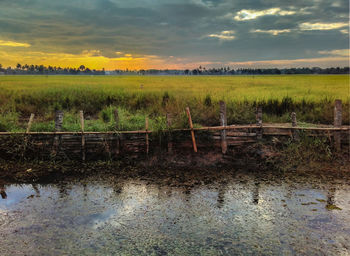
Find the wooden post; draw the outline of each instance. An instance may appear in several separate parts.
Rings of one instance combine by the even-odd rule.
[[[62,129],[63,119],[63,115],[64,117],[63,111],[61,111],[57,110],[55,116],[55,132],[60,132]],[[52,154],[54,156],[56,155],[59,147],[60,141],[60,135],[55,135],[54,140]]]
[[[114,112],[114,117],[116,125],[115,123],[115,129],[118,130],[119,126],[119,118],[118,109],[115,109]]]
[[[82,146],[82,159],[84,162],[86,157],[85,154],[85,143],[84,128],[84,115],[83,111],[78,112],[80,113],[80,118],[81,130]]]
[[[342,101],[338,99],[336,101],[335,99],[334,116],[334,127],[339,128],[342,126]],[[334,131],[334,145],[336,150],[339,151],[341,150],[341,132],[339,131]]]
[[[294,112],[293,111],[291,115],[292,123],[292,127],[296,127],[297,125],[296,113]]]
[[[226,105],[224,101],[220,101],[220,123],[223,127],[227,126],[227,120],[226,109]],[[222,153],[225,154],[227,153],[227,140],[226,131],[225,129],[220,131],[221,141],[221,145]]]
[[[293,112],[291,114],[292,123],[292,127],[297,127],[297,119],[296,114],[297,113]],[[299,133],[298,135],[299,131],[298,130],[292,129],[292,136],[293,140],[299,140]]]
[[[169,153],[172,153],[172,136],[170,130],[170,129],[172,125],[172,117],[170,113],[167,113],[166,115],[167,123],[168,135],[168,139],[167,148]]]
[[[116,144],[116,148],[117,146],[116,151],[116,155],[119,155],[120,154],[120,150],[121,138],[120,139],[121,134],[117,134],[118,138],[117,136]]]
[[[148,130],[149,122],[148,117],[146,117],[145,122],[146,138],[146,152],[148,155],[149,151],[149,139]]]
[[[195,138],[194,134],[193,125],[192,121],[189,107],[186,107],[186,111],[188,118],[191,131],[191,135],[192,139],[194,152],[197,152],[197,147]]]
[[[115,130],[119,130],[119,115],[117,107],[114,111],[115,126]],[[120,139],[121,141],[120,136],[120,135],[119,133],[117,140],[116,150],[116,154],[119,155],[120,153],[120,142],[121,144]]]
[[[34,119],[35,114],[34,116],[33,112],[30,116],[27,127],[26,133],[29,133]]]
[[[63,111],[58,111],[60,110],[56,111],[55,120],[55,131],[57,132],[62,130],[63,118],[64,114]]]
[[[258,106],[256,110],[256,118],[257,126],[260,126],[259,130],[258,128],[257,131],[257,139],[262,139],[263,132],[262,127],[262,107],[260,106]]]
[[[27,134],[29,133],[34,119],[35,114],[34,116],[33,112],[30,116],[27,126],[26,133]],[[28,142],[28,136],[25,136],[24,139],[24,149],[22,154],[22,158],[23,158],[26,151],[27,146]]]

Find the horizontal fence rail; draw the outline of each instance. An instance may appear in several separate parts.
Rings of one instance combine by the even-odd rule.
[[[250,129],[248,128],[255,129],[261,128],[264,129],[271,129],[294,130],[319,131],[346,131],[350,130],[350,126],[334,127],[292,127],[284,126],[264,125],[260,126],[256,125],[232,125],[228,126],[219,126],[205,127],[193,128],[175,129],[165,130],[161,132],[171,132],[192,131],[190,130],[197,131],[212,131],[231,130]],[[144,134],[148,133],[149,134],[154,133],[160,131],[144,130],[137,130],[133,131],[103,131],[99,132],[93,131],[85,131],[83,132],[79,131],[47,132],[0,132],[0,135],[70,135],[93,134]]]

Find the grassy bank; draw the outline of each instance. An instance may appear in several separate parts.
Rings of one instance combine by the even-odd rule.
[[[291,75],[289,76],[122,76],[115,77],[105,76],[101,77],[79,76],[0,76],[0,131],[23,131],[30,113],[36,113],[36,119],[32,131],[51,131],[55,128],[53,123],[55,110],[62,109],[65,113],[63,129],[71,131],[79,130],[78,111],[84,110],[86,119],[86,131],[123,130],[143,129],[145,117],[150,117],[150,129],[160,129],[165,126],[165,113],[172,113],[174,117],[174,127],[188,127],[184,110],[186,106],[190,107],[193,120],[196,125],[219,125],[219,109],[218,102],[223,99],[227,105],[228,120],[229,124],[255,123],[255,107],[259,105],[263,106],[264,122],[290,122],[290,112],[295,111],[300,122],[332,124],[333,120],[333,107],[334,99],[339,98],[343,100],[343,124],[349,124],[349,75]],[[114,120],[113,111],[118,108],[120,120],[117,128]]]

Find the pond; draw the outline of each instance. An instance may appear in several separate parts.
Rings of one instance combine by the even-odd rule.
[[[347,175],[292,174],[261,173],[257,171],[229,170],[206,179],[198,175],[184,175],[185,170],[181,170],[173,177],[152,178],[139,176],[122,178],[115,174],[107,174],[84,177],[66,178],[60,181],[42,184],[10,184],[0,181],[0,255],[245,255],[301,255],[350,255],[350,181]]]

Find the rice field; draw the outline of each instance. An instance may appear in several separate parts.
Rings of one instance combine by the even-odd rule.
[[[113,130],[116,126],[113,114],[114,108],[118,109],[120,116],[119,129],[138,129],[144,127],[144,117],[149,116],[152,127],[161,129],[165,124],[165,113],[172,113],[174,117],[174,126],[182,127],[187,125],[184,110],[186,106],[190,106],[193,119],[196,125],[218,125],[218,101],[225,100],[228,110],[228,123],[253,123],[255,119],[255,109],[257,105],[263,105],[264,122],[290,122],[290,112],[295,111],[300,122],[331,124],[333,119],[333,105],[334,99],[342,99],[344,112],[343,123],[349,124],[349,75],[282,75],[280,76],[0,76],[0,130],[13,131],[23,130],[30,113],[36,113],[36,119],[33,129],[38,131],[53,130],[54,111],[59,109],[65,111],[65,120],[64,129],[71,130],[79,129],[78,110],[84,110],[87,119],[87,130]]]

